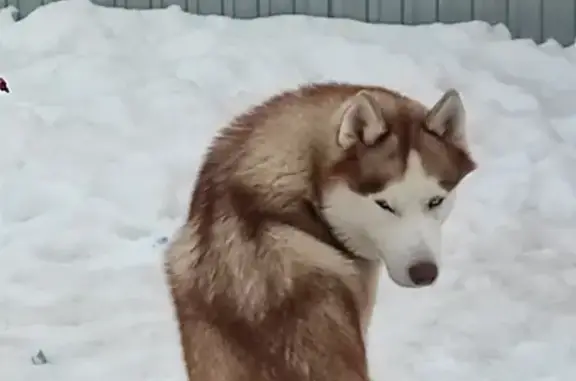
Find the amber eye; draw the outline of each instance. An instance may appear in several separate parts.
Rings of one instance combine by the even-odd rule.
[[[440,196],[435,196],[428,200],[427,205],[428,209],[432,210],[432,209],[436,208],[442,204],[444,200],[444,198]]]
[[[384,200],[375,200],[376,204],[381,208],[393,214],[396,214],[396,211]]]

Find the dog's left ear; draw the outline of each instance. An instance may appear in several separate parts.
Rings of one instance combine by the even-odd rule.
[[[465,133],[465,118],[466,118],[464,106],[459,93],[454,89],[448,89],[430,110],[426,119],[426,127],[443,138],[459,147],[467,150],[467,143]]]
[[[358,143],[367,146],[371,146],[382,136],[386,133],[388,128],[382,114],[382,111],[376,99],[367,90],[362,90],[350,97],[341,105],[336,114],[339,125],[337,140],[340,147],[347,149]]]

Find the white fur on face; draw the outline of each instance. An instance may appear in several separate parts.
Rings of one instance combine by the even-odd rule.
[[[324,214],[339,238],[356,254],[372,260],[383,260],[392,280],[400,286],[409,287],[417,287],[408,275],[408,269],[414,264],[421,261],[432,262],[438,266],[441,249],[441,224],[448,217],[453,203],[453,195],[448,194],[439,184],[438,180],[425,172],[418,153],[412,152],[409,157],[407,169],[403,178],[390,184],[380,193],[364,196],[350,190],[348,186],[342,184],[330,189],[325,195],[324,204]],[[437,196],[445,198],[437,208],[429,209],[428,202]],[[375,201],[384,201],[393,209],[393,213],[379,206]]]

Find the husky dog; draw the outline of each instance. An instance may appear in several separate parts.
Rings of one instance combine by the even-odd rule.
[[[457,91],[448,89],[432,108],[391,90],[382,87],[329,83],[308,85],[276,95],[236,118],[215,137],[201,165],[185,224],[175,235],[165,253],[166,272],[179,329],[183,356],[189,381],[369,381],[365,342],[366,331],[370,321],[381,264],[395,283],[406,288],[432,285],[438,277],[441,226],[452,208],[455,187],[477,167],[466,142],[464,106]]]

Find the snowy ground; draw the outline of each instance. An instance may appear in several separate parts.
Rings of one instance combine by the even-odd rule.
[[[13,23],[5,10],[0,15],[0,76],[7,78],[12,94],[0,93],[0,377],[3,381],[184,380],[176,332],[161,270],[162,242],[182,221],[199,157],[212,133],[235,113],[278,90],[311,80],[341,80],[388,85],[431,104],[448,85],[460,88],[469,111],[471,140],[481,168],[462,185],[456,210],[445,228],[445,267],[438,284],[429,290],[403,290],[383,278],[375,319],[370,334],[370,360],[374,380],[511,381],[571,381],[576,373],[576,238],[576,50],[549,43],[539,47],[528,41],[511,41],[507,29],[477,22],[454,26],[405,27],[364,25],[356,22],[290,17],[245,21],[187,15],[176,8],[143,12],[98,8],[77,0],[47,5],[19,23]],[[41,348],[49,359],[48,365],[33,366],[29,358]]]

